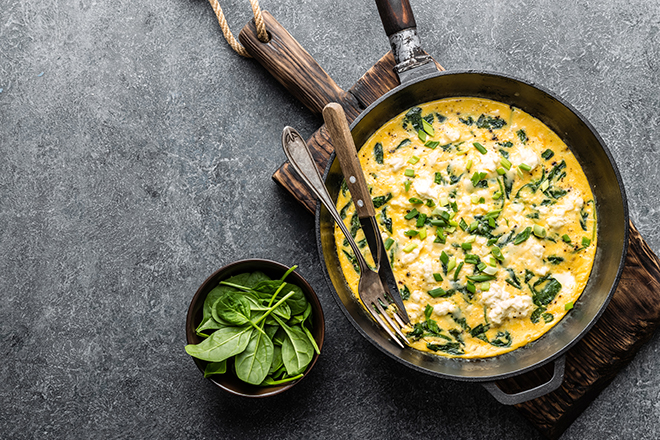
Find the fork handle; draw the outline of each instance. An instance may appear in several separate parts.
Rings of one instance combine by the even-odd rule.
[[[375,217],[375,210],[357,154],[356,147],[353,140],[345,113],[341,105],[337,103],[328,103],[323,110],[323,116],[336,154],[338,158],[349,190],[353,198],[355,207],[359,218]]]
[[[316,195],[329,212],[344,234],[355,255],[362,274],[370,269],[353,237],[341,218],[328,192],[314,160],[308,147],[305,142],[297,131],[291,127],[284,127],[282,135],[282,146],[289,161],[295,170],[313,193]]]

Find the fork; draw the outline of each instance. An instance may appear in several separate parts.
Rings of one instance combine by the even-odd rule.
[[[358,295],[372,317],[401,349],[409,342],[402,330],[405,325],[395,312],[391,317],[385,310],[390,302],[386,300],[387,292],[377,272],[369,266],[348,229],[341,218],[328,192],[324,182],[305,142],[296,130],[287,126],[282,132],[282,145],[288,160],[296,171],[329,212],[345,236],[356,258],[360,271],[360,276],[358,286]]]

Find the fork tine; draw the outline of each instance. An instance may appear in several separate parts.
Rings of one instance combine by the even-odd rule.
[[[375,310],[371,307],[368,307],[370,313],[382,329],[386,331],[393,341],[402,348],[405,348],[401,341],[397,338],[397,334],[393,332],[391,328],[385,323],[381,317],[381,313]]]
[[[407,343],[407,339],[406,337],[401,330],[401,328],[394,322],[383,308],[379,302],[376,305],[376,306],[381,315],[385,318],[385,320],[389,325],[397,334],[401,339]]]

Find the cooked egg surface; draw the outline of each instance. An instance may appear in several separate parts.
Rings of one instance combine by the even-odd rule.
[[[595,203],[588,181],[578,162],[565,143],[543,123],[517,108],[485,99],[466,97],[439,100],[415,107],[390,120],[363,145],[358,154],[376,209],[379,226],[398,285],[412,323],[406,330],[412,348],[451,357],[480,358],[498,355],[523,346],[543,335],[571,309],[586,285],[594,260],[597,236]],[[348,190],[343,184],[337,200],[337,208],[368,261],[372,260]],[[347,282],[357,298],[359,270],[353,253],[340,229],[335,225],[335,238],[338,255]]]

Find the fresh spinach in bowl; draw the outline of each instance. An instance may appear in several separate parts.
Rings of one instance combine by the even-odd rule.
[[[238,378],[249,384],[265,386],[277,385],[300,379],[319,349],[312,335],[312,307],[301,288],[284,280],[296,269],[296,265],[287,271],[280,280],[272,280],[262,272],[242,273],[220,282],[218,286],[209,292],[204,302],[202,320],[195,332],[205,340],[197,344],[189,344],[184,348],[189,355],[207,362],[204,373],[205,378],[217,374],[225,374],[232,365]]]

